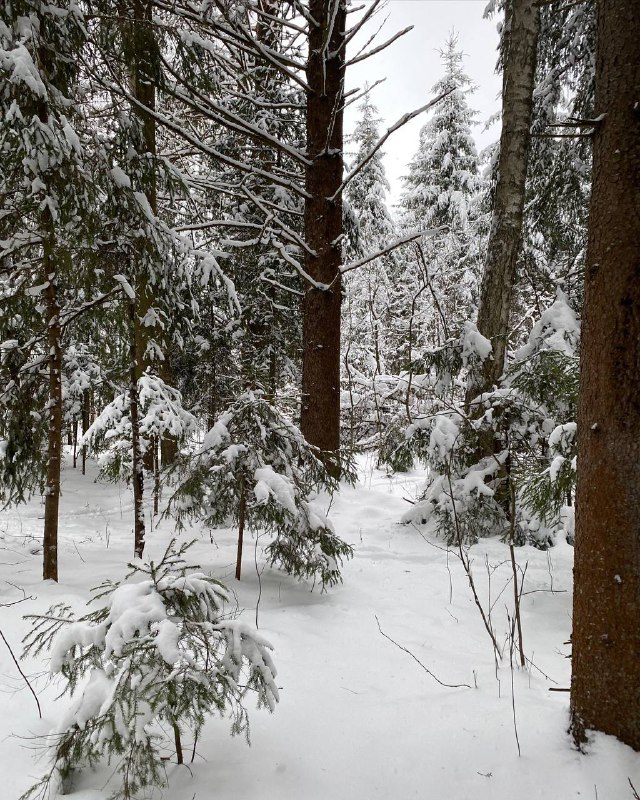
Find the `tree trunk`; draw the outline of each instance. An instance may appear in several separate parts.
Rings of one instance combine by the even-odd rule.
[[[305,239],[312,253],[305,253],[305,270],[315,280],[330,287],[326,289],[308,287],[303,302],[303,356],[301,430],[306,439],[313,445],[330,454],[328,461],[337,469],[340,432],[340,351],[342,216],[342,199],[339,190],[343,175],[343,113],[344,91],[344,34],[346,18],[344,0],[309,0],[309,14],[318,24],[309,24],[309,53],[306,76],[309,87],[306,112],[307,156],[313,162],[307,167],[305,186],[309,197],[305,203]]]
[[[539,28],[539,12],[537,0],[513,0],[507,2],[505,23],[507,43],[503,69],[502,124],[492,222],[490,231],[482,283],[477,328],[493,344],[493,359],[485,361],[483,371],[470,376],[467,394],[467,408],[472,398],[491,389],[498,381],[503,371],[517,261],[521,239],[528,151],[532,113],[537,43]]]
[[[136,314],[136,304],[133,300],[129,303],[130,325],[130,373],[129,392],[132,454],[132,474],[134,505],[134,552],[137,557],[142,557],[145,544],[145,526],[143,501],[144,493],[144,466],[141,446],[139,424],[138,371],[136,336],[137,323]]]
[[[90,426],[91,404],[91,394],[90,390],[84,390],[83,394],[82,411],[82,433],[84,437]],[[82,475],[86,475],[86,463],[87,449],[86,445],[83,445],[82,450]]]
[[[154,67],[156,59],[156,45],[152,22],[152,3],[148,0],[133,0],[133,41],[134,51],[131,93],[141,105],[153,111],[156,107],[156,89]],[[155,329],[146,324],[149,312],[153,305],[153,292],[149,278],[149,254],[145,252],[145,239],[140,237],[136,282],[136,309],[135,330],[137,379],[141,377],[148,367],[152,366],[148,351],[149,341]],[[143,189],[153,215],[157,214],[157,188],[155,159],[157,151],[156,142],[156,119],[137,105],[132,109],[140,120],[142,127],[141,151],[138,155],[142,162],[151,162],[140,166],[143,177]],[[144,468],[151,473],[154,468],[154,456],[152,447],[148,447],[143,454]]]
[[[78,418],[74,415],[72,423],[72,435],[73,457],[73,469],[77,469],[77,455],[78,433]]]
[[[62,360],[60,310],[57,292],[57,277],[54,252],[55,248],[52,218],[50,221],[51,235],[44,240],[44,275],[47,282],[46,298],[47,306],[47,345],[49,354],[48,451],[44,519],[43,554],[43,579],[58,580],[58,525],[60,486],[63,413],[62,408]],[[50,218],[50,211],[43,212]]]
[[[58,267],[63,258],[57,247],[54,216],[48,207],[42,211],[41,218],[43,249],[42,271],[46,289],[46,309],[48,364],[48,434],[43,543],[43,579],[58,580],[58,526],[63,432],[62,383],[62,358],[60,314],[58,291]],[[49,122],[49,107],[44,99],[39,105],[37,115],[45,127]],[[53,72],[49,54],[44,49],[39,54],[44,73]]]
[[[243,544],[245,523],[246,519],[246,504],[247,500],[246,487],[244,476],[239,477],[240,489],[239,513],[238,530],[237,553],[235,577],[238,581],[241,579]]]
[[[596,114],[607,114],[594,133],[593,178],[585,286],[578,421],[578,458],[571,707],[572,729],[577,742],[583,741],[586,728],[604,731],[640,751],[640,393],[637,388],[640,371],[640,124],[638,89],[640,85],[640,12],[636,4],[625,0],[600,0],[597,5]]]

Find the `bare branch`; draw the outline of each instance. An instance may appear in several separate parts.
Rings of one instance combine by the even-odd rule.
[[[35,700],[37,707],[40,719],[42,719],[42,712],[39,700],[31,684],[22,669],[12,649],[4,635],[1,629],[0,632],[0,636],[4,642],[17,669]],[[29,598],[24,598],[20,602]]]
[[[459,684],[449,684],[442,681],[430,670],[409,650],[397,642],[385,633],[382,629],[377,615],[374,614],[380,634],[401,650],[406,653],[420,665],[422,669],[440,685],[446,688],[474,688],[465,683]]]
[[[442,228],[436,228],[415,232],[395,240],[385,247],[371,254],[365,256],[357,261],[342,267],[340,271],[341,275],[345,273],[363,266],[378,258],[383,256],[392,251],[405,244],[413,242],[425,236],[433,236],[445,229]]]
[[[387,40],[371,50],[361,54],[346,62],[345,67],[351,66],[379,53],[385,49],[407,33],[413,30],[414,26],[411,25],[395,34]]]
[[[395,124],[388,128],[384,135],[380,138],[371,150],[347,175],[339,188],[329,199],[333,202],[340,195],[351,181],[373,157],[384,144],[391,135],[413,119],[431,108],[454,90],[447,90],[425,105],[411,112],[404,114]]]
[[[373,0],[373,1],[361,19],[348,30],[345,36],[343,46],[346,47],[349,43],[376,13],[384,0]]]
[[[353,89],[343,95],[344,102],[343,107],[345,108],[367,95],[377,86],[386,81],[386,77],[376,81],[365,89],[361,90],[358,88]]]

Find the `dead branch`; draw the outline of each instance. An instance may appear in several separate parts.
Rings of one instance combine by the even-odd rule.
[[[42,719],[42,712],[39,700],[31,684],[21,667],[10,645],[0,628],[0,636],[4,642],[15,664],[17,669],[35,700],[38,710],[39,718]],[[27,598],[23,598],[20,602]]]
[[[339,196],[350,182],[373,157],[392,134],[413,119],[431,108],[445,97],[449,95],[453,90],[449,90],[444,92],[425,105],[411,112],[405,114],[383,134],[365,157],[349,172],[336,192],[329,198],[333,202]]]
[[[378,617],[374,614],[380,634],[401,650],[406,653],[419,664],[424,671],[434,679],[437,683],[446,688],[473,688],[467,683],[451,685],[442,681],[430,670],[409,650],[394,640],[382,630]]]

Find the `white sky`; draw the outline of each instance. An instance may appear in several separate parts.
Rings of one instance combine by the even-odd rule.
[[[500,77],[495,74],[498,40],[496,19],[482,19],[487,0],[390,0],[384,10],[369,24],[366,37],[360,36],[360,44],[353,43],[347,55],[353,55],[387,16],[387,21],[376,40],[378,44],[410,25],[415,28],[381,53],[347,69],[347,90],[385,78],[385,82],[373,90],[372,98],[382,118],[381,133],[406,112],[414,110],[432,99],[432,86],[444,73],[439,51],[444,45],[452,29],[458,34],[458,45],[466,55],[464,62],[465,71],[479,87],[469,99],[470,106],[479,112],[474,133],[479,150],[498,139],[499,133],[497,124],[487,131],[483,131],[485,121],[499,109]],[[391,185],[390,204],[396,202],[402,189],[401,177],[406,173],[406,167],[417,148],[419,130],[428,117],[421,115],[392,136],[384,148],[386,173]],[[344,131],[350,134],[357,118],[357,103],[347,108]],[[362,5],[358,0],[353,0],[354,5]]]

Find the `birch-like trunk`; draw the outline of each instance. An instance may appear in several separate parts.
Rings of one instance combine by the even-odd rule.
[[[505,366],[505,358],[513,291],[516,275],[516,266],[521,240],[528,152],[531,126],[539,20],[538,0],[510,0],[506,5],[505,23],[507,40],[504,62],[502,102],[502,126],[493,212],[482,282],[477,324],[479,331],[493,344],[493,359],[485,362],[483,370],[470,376],[467,394],[467,405],[476,395],[489,390],[499,381]]]
[[[627,0],[599,0],[597,9],[596,114],[607,115],[594,130],[593,179],[586,266],[579,401],[578,406],[578,438],[571,709],[573,733],[580,742],[589,728],[612,734],[636,750],[640,750],[640,390],[640,117],[639,104],[640,70],[640,12],[636,4]]]

